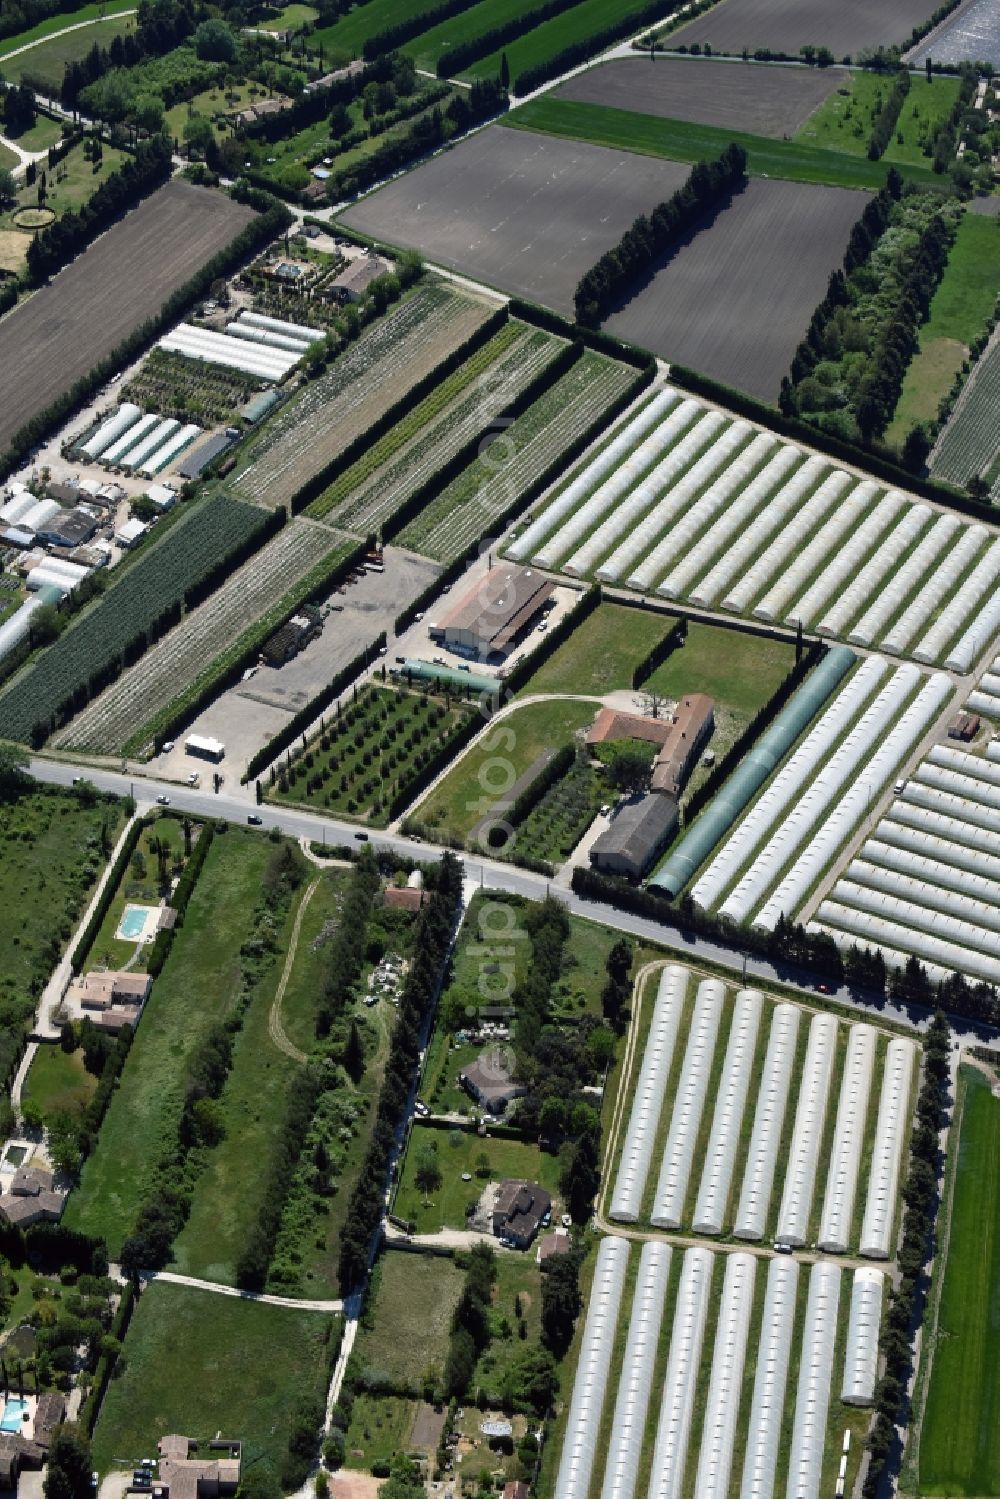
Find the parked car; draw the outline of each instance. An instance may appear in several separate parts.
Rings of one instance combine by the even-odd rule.
[[[256,814],[250,814],[247,819],[248,825],[255,826],[262,826],[262,817]]]
[[[428,1117],[430,1113],[429,1107],[419,1099],[414,1103],[414,1111],[417,1116],[423,1118]]]
[[[361,841],[369,841],[369,833],[362,831],[357,831],[354,835],[354,839]]]
[[[160,805],[166,806],[170,804],[170,798],[167,796],[162,794],[156,797],[156,803]]]

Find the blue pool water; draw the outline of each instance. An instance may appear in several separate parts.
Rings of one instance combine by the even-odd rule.
[[[121,937],[126,940],[138,941],[142,936],[145,925],[147,913],[143,907],[129,907],[125,912],[120,923],[119,932]]]
[[[13,1432],[18,1433],[22,1430],[22,1417],[28,1406],[26,1401],[17,1397],[11,1397],[6,1400],[0,1424],[0,1431],[9,1433]]]

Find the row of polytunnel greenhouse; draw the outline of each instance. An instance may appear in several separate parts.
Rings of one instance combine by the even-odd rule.
[[[765,1263],[745,1250],[719,1254],[704,1248],[673,1249],[664,1243],[646,1242],[639,1253],[634,1292],[628,1292],[630,1246],[614,1237],[601,1243],[556,1488],[561,1497],[599,1491],[602,1499],[724,1499],[737,1490],[741,1499],[776,1499],[783,1444],[788,1449],[784,1499],[819,1499],[824,1457],[843,1448],[836,1400],[853,1407],[873,1404],[886,1277],[882,1271],[861,1267],[852,1274],[849,1302],[842,1294],[843,1269],[825,1261],[804,1269],[795,1259],[773,1256]],[[595,1340],[599,1332],[607,1335],[607,1350],[598,1358]],[[623,1344],[609,1320],[612,1310],[626,1336]],[[661,1379],[656,1378],[659,1349],[667,1351]],[[809,1284],[803,1306],[799,1283],[807,1272]]]
[[[908,1126],[910,1081],[902,1042],[880,1051],[879,1032],[870,1024],[841,1025],[830,1013],[810,1016],[804,1057],[797,1061],[803,1011],[789,1003],[774,1004],[750,988],[729,995],[720,981],[708,979],[697,985],[679,964],[662,969],[610,1199],[609,1218],[624,1223],[650,1222],[655,1228],[759,1241],[772,1234],[776,1241],[798,1248],[813,1242],[827,1252],[884,1256],[899,1186],[890,1161],[898,1161]],[[870,1105],[876,1086],[886,1089],[885,1068],[893,1061],[892,1088],[898,1127],[864,1173],[862,1167]],[[831,1092],[838,1069],[840,1077],[829,1157],[823,1153],[833,1106]],[[863,1203],[870,1233],[859,1245],[856,1205]],[[766,1046],[756,1083],[752,1086],[765,1031]],[[664,1141],[655,1173],[653,1155],[656,1140]],[[888,1219],[877,1218],[881,1205],[888,1203]],[[786,1128],[792,1130],[786,1149],[781,1153]],[[879,1121],[889,1109],[880,1103]]]
[[[1000,765],[991,757],[939,743],[930,750],[817,909],[812,927],[829,933],[842,945],[879,945],[889,962],[900,965],[916,955],[935,978],[952,971],[993,984],[1000,984]]]
[[[967,671],[1000,626],[1000,541],[989,527],[940,512],[904,492],[858,477],[767,433],[667,387],[658,391],[510,544],[507,555],[520,562],[657,595],[790,626],[799,624],[867,647]]]
[[[161,472],[200,435],[202,429],[194,424],[182,425],[178,419],[161,417],[154,413],[142,414],[138,406],[124,401],[115,413],[100,424],[80,449],[81,456],[110,468],[126,469],[149,479]]]

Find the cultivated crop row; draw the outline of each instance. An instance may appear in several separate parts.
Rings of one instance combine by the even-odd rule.
[[[135,659],[179,612],[186,595],[226,568],[226,563],[248,552],[273,519],[260,509],[219,495],[198,505],[127,563],[102,596],[0,695],[0,737],[23,741],[42,740],[71,708],[82,706],[93,693],[117,675],[128,659]]]
[[[971,478],[988,473],[1000,453],[996,414],[1000,404],[1000,341],[994,341],[982,357],[939,440],[931,460],[931,468],[934,476],[964,487]],[[1000,500],[1000,479],[993,489],[993,500]]]
[[[589,351],[498,438],[400,533],[399,543],[445,564],[461,554],[475,539],[489,534],[499,519],[510,510],[572,445],[624,394],[635,375],[632,369]]]
[[[891,1041],[886,1049],[871,1025],[842,1026],[832,1015],[815,1014],[807,1024],[795,1005],[766,1003],[757,991],[743,989],[733,999],[718,980],[704,980],[692,998],[687,970],[669,965],[661,975],[607,1214],[614,1222],[649,1222],[657,1229],[761,1241],[771,1231],[779,1241],[798,1247],[812,1244],[837,1255],[859,1246],[863,1256],[890,1258],[899,1172],[906,1135],[914,1049],[909,1041]],[[886,1136],[864,1172],[861,1147],[872,1131]],[[870,1123],[879,1076],[892,1078],[891,1097],[878,1102],[876,1120]]]
[[[273,505],[286,504],[310,478],[317,474],[444,358],[464,343],[489,314],[488,304],[439,287],[426,287],[407,299],[344,352],[324,375],[309,384],[299,398],[272,418],[250,450],[248,462],[237,478],[235,488],[243,496]]]
[[[627,1290],[633,1247],[624,1239],[610,1236],[600,1244],[555,1489],[556,1499],[584,1499],[598,1491],[603,1499],[682,1499],[726,1499],[735,1492],[747,1499],[819,1499],[837,1477],[854,1479],[860,1468],[863,1442],[843,1443],[845,1424],[859,1437],[865,1422],[850,1409],[873,1401],[878,1359],[878,1337],[885,1287],[882,1273],[860,1268],[850,1277],[850,1294],[842,1294],[843,1269],[827,1262],[805,1267],[792,1260],[761,1260],[743,1251],[720,1256],[704,1248],[673,1249],[665,1243],[647,1242],[639,1253],[634,1293]],[[662,1379],[657,1378],[658,1353],[664,1343],[670,1344]],[[624,1322],[628,1329],[623,1351],[617,1333]]]
[[[342,548],[343,540],[332,532],[297,519],[237,571],[209,599],[191,612],[114,685],[99,696],[56,738],[60,747],[100,753],[118,753],[137,736],[160,708],[182,696],[214,660],[281,599],[327,555]]]
[[[500,334],[455,373],[453,399],[440,400],[437,390],[404,421],[413,432],[389,461],[371,471],[372,453],[359,460],[369,471],[362,483],[352,482],[352,473],[343,476],[329,502],[326,495],[309,509],[312,515],[328,515],[337,525],[362,537],[381,528],[424,484],[508,406],[553,359],[562,345],[551,334],[509,322]],[[335,509],[337,490],[348,497]],[[449,380],[440,392],[447,397]]]
[[[967,671],[986,643],[980,616],[1000,577],[1000,538],[987,527],[944,515],[902,493],[859,479],[821,459],[667,388],[659,393],[511,544],[507,554],[515,560],[697,605],[774,623],[811,628],[822,634]]]

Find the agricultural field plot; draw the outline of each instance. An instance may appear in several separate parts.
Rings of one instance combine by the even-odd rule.
[[[938,979],[953,971],[995,985],[1000,983],[1000,962],[997,955],[1000,926],[1000,839],[996,817],[1000,808],[1000,763],[941,742],[932,747],[816,911],[812,929],[829,932],[840,945],[877,943],[889,963],[899,967],[913,954]],[[969,696],[970,710],[982,710],[978,695],[1000,713],[1000,696],[983,692]],[[984,680],[1000,693],[1000,657]]]
[[[206,428],[230,424],[235,420],[238,408],[267,386],[267,382],[245,372],[196,361],[155,346],[134,377],[122,390],[120,399],[138,405],[141,409],[186,422],[195,422]]]
[[[1000,499],[1000,445],[996,417],[1000,395],[1000,339],[995,336],[979,360],[933,450],[929,464],[932,476],[965,487],[973,477],[983,476],[991,486],[991,497],[996,504]]]
[[[671,195],[689,175],[683,165],[495,126],[479,133],[366,198],[342,216],[350,227],[390,243],[416,248],[433,261],[571,315],[573,292],[581,277],[637,217]],[[599,220],[592,211],[595,199],[602,205]]]
[[[124,1458],[133,1467],[154,1449],[159,1436],[168,1432],[233,1435],[244,1440],[243,1461],[249,1457],[281,1473],[296,1410],[305,1399],[322,1402],[325,1393],[331,1343],[338,1322],[328,1315],[234,1298],[184,1286],[156,1283],[143,1288],[125,1342],[125,1372],[111,1382],[93,1438],[93,1461],[99,1473],[106,1474]]]
[[[16,38],[0,43],[0,72],[7,82],[15,83],[25,79],[48,96],[58,97],[67,63],[81,61],[95,44],[106,49],[114,39],[135,28],[136,19],[134,14],[97,19],[75,31],[68,31],[60,36],[41,38],[31,43]],[[72,14],[58,17],[60,26],[77,25]],[[16,55],[8,56],[6,51],[16,44]]]
[[[246,551],[268,522],[265,512],[220,496],[202,502],[129,561],[103,594],[48,648],[0,694],[0,735],[23,742],[46,739],[67,707],[77,704],[133,650],[180,607],[185,598],[230,559]]]
[[[804,626],[820,635],[967,673],[1000,622],[982,611],[1000,570],[1000,536],[983,524],[970,522],[858,477],[740,420],[734,421],[667,386],[656,394],[506,547],[506,555],[518,562],[635,590],[788,627]]]
[[[801,329],[824,292],[830,273],[839,266],[849,233],[864,206],[864,197],[856,191],[806,184],[752,179],[743,192],[717,214],[711,226],[686,244],[604,324],[609,333],[691,367],[767,401],[776,401],[782,377],[787,373]],[[785,224],[785,232],[776,238],[775,224]]]
[[[973,0],[972,4],[961,8],[957,14],[923,41],[911,60],[913,66],[922,67],[929,55],[937,63],[956,64],[966,60],[990,63],[1000,67],[1000,19],[991,0]]]
[[[24,304],[3,320],[0,336],[0,446],[4,448],[19,429],[60,396],[127,337],[205,262],[224,248],[254,217],[252,210],[223,195],[179,180],[171,181],[130,212]]]
[[[466,728],[471,708],[429,698],[425,693],[366,687],[352,703],[337,711],[328,724],[288,765],[278,768],[270,799],[325,808],[336,814],[359,818],[377,826],[385,826],[394,814],[392,809],[407,798],[408,787],[416,784],[425,766]]]
[[[741,54],[743,49],[764,49],[796,55],[803,46],[827,47],[839,58],[879,46],[905,46],[914,27],[926,20],[934,8],[930,0],[889,0],[875,8],[860,0],[846,0],[832,8],[823,0],[725,0],[709,12],[670,34],[669,47],[700,45],[718,53]]]
[[[556,99],[610,107],[651,116],[697,122],[780,139],[799,130],[830,94],[850,77],[839,69],[791,68],[717,62],[696,58],[659,57],[654,61],[638,56],[612,59],[574,77],[553,92]]]
[[[972,1064],[960,1068],[956,1122],[951,1144],[955,1177],[935,1337],[925,1339],[925,1347],[932,1348],[926,1404],[914,1434],[921,1495],[986,1496],[1000,1494],[1000,1385],[991,1351],[996,1325],[997,1294],[1000,1289],[1000,1239],[997,1228],[1000,1205],[1000,1103],[992,1092],[990,1078]]]
[[[866,157],[876,117],[889,93],[892,81],[883,75],[862,70],[849,73],[837,71],[836,89],[798,131],[796,139],[801,142],[861,157]],[[882,159],[902,165],[926,166],[932,158],[934,138],[956,101],[960,84],[957,78],[934,76],[931,81],[912,75],[909,90],[899,114],[898,120]]]
[[[498,857],[546,863],[555,866],[565,861],[584,835],[604,802],[613,798],[615,793],[600,771],[591,764],[588,757],[580,754],[568,771],[549,788],[528,815],[517,825],[513,835],[503,846]]]
[[[174,714],[179,700],[199,697],[210,680],[221,680],[232,661],[239,659],[246,650],[250,634],[262,642],[294,604],[297,595],[305,596],[351,549],[345,537],[298,517],[230,576],[209,598],[186,614],[180,622],[56,736],[57,747],[104,753],[120,753],[127,745],[141,748],[154,736],[156,723]]]
[[[481,453],[479,457],[444,488],[399,534],[398,544],[444,564],[460,556],[473,542],[492,534],[522,498],[543,484],[563,456],[608,419],[608,413],[636,379],[635,369],[587,349],[582,357]]]
[[[507,55],[509,68],[516,88],[518,76],[527,70],[543,64],[569,47],[587,43],[607,27],[610,16],[605,0],[578,0],[570,9],[537,26],[478,60],[468,69],[469,73],[482,78],[494,78],[499,76],[503,55]],[[646,7],[642,0],[620,0],[613,13],[613,19],[623,22],[634,17],[634,29],[638,30],[644,23]]]
[[[479,434],[550,364],[565,343],[548,333],[512,320],[343,474],[307,511],[361,537],[380,531],[441,468]]]
[[[556,1490],[561,1499],[580,1499],[611,1485],[627,1499],[637,1494],[830,1494],[841,1471],[848,1486],[857,1482],[870,1412],[857,1407],[871,1402],[878,1359],[877,1332],[887,1288],[882,1273],[742,1254],[715,1254],[705,1248],[677,1249],[659,1241],[636,1246],[617,1236],[601,1240],[579,1351],[577,1374],[565,1421]]]
[[[287,504],[305,484],[323,470],[395,402],[468,339],[493,311],[487,302],[436,284],[420,289],[376,324],[336,360],[326,373],[308,385],[299,397],[275,415],[244,453],[233,486],[243,497],[273,506]]]
[[[892,1259],[904,1150],[908,1137],[917,1054],[914,1041],[889,1037],[869,1023],[845,1024],[832,1015],[775,1002],[750,988],[733,995],[719,979],[697,983],[688,969],[672,963],[648,975],[639,1032],[646,1040],[633,1059],[636,1071],[621,1082],[626,1101],[618,1136],[609,1143],[603,1209],[612,1223],[649,1224],[655,1229],[756,1243],[773,1241],[878,1260]]]

